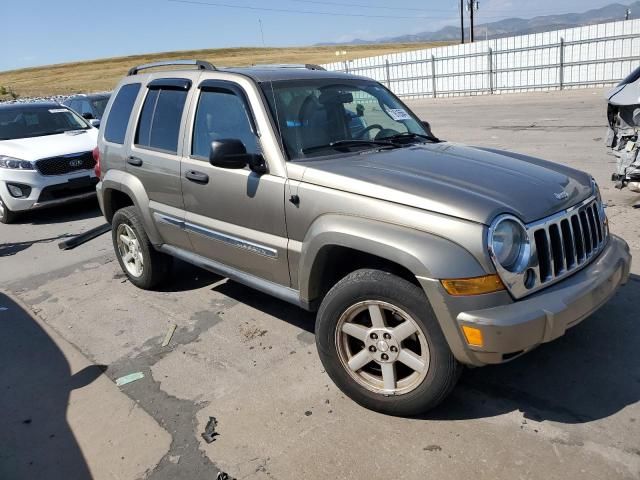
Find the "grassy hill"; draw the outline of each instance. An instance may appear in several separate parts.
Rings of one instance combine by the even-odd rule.
[[[102,59],[98,60],[54,65],[0,72],[0,87],[13,91],[21,97],[77,93],[111,90],[122,76],[124,76],[130,67],[140,64],[170,59],[197,59],[209,61],[219,66],[243,66],[259,63],[328,63],[336,60],[335,50],[347,50],[347,56],[339,59],[354,59],[360,57],[379,55],[408,50],[412,50],[448,44],[448,42],[433,42],[429,43],[407,43],[364,45],[296,47],[286,48],[236,48],[214,49],[168,52]],[[0,95],[0,100],[10,99],[6,96]]]

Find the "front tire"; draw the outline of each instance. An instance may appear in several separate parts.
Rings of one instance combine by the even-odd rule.
[[[338,282],[325,297],[318,312],[316,323],[316,342],[320,357],[325,369],[336,385],[347,395],[365,408],[391,415],[411,416],[423,413],[433,408],[445,399],[457,383],[462,367],[453,356],[424,292],[416,285],[392,274],[378,270],[363,269],[355,271]]]
[[[18,216],[18,214],[10,209],[4,202],[0,196],[0,223],[5,224],[10,224],[14,222]]]
[[[171,262],[171,257],[155,250],[148,237],[135,207],[131,206],[120,209],[116,212],[112,221],[112,239],[115,251],[119,264],[131,283],[140,288],[150,290],[157,286],[167,278]]]

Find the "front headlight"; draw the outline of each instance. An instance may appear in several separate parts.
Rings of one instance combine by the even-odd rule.
[[[525,270],[529,263],[530,257],[530,246],[527,233],[524,226],[514,218],[509,216],[505,216],[497,219],[492,226],[490,230],[489,248],[495,261],[503,268],[508,271],[514,273],[519,273]]]
[[[33,170],[35,169],[34,163],[30,161],[23,160],[3,155],[0,155],[0,168],[12,169]]]

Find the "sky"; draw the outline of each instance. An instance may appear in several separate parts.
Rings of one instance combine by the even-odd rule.
[[[261,21],[265,46],[285,46],[308,45],[323,42],[346,42],[355,38],[370,39],[437,30],[445,25],[459,25],[459,0],[298,0],[102,0],[3,0],[0,18],[3,45],[0,49],[0,71],[33,66],[143,53],[195,49],[262,45]],[[580,12],[610,4],[613,0],[480,0],[476,18],[477,24],[513,17],[529,18],[540,15]]]

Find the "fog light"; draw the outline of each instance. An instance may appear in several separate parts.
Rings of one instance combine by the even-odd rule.
[[[476,295],[496,292],[506,289],[497,274],[493,274],[480,277],[440,280],[445,290],[451,295],[457,296]]]
[[[476,346],[483,347],[483,338],[482,331],[477,328],[464,325],[463,324],[462,329],[466,339],[467,343],[472,346]]]
[[[26,185],[18,184],[14,184],[8,183],[7,186],[10,194],[15,198],[25,198],[29,196],[31,192],[31,187]]]

